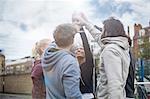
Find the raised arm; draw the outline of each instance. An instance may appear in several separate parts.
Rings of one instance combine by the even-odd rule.
[[[86,35],[84,31],[80,33],[83,44],[85,55],[86,62],[88,62],[92,64],[93,64],[93,56],[91,52],[90,48]]]
[[[72,16],[72,20],[73,24],[75,24],[77,28],[78,26],[78,29],[84,26],[85,26],[85,27],[90,33],[92,35],[96,42],[98,42],[98,43],[101,47],[101,40],[100,42],[101,37],[101,33],[100,30],[97,29],[93,24],[89,22],[83,13],[74,13]]]

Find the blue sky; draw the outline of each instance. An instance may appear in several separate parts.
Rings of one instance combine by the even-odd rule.
[[[109,16],[113,14],[117,14],[120,18],[124,13],[129,12],[127,13],[132,13],[134,11],[131,7],[132,4],[128,2],[117,3],[115,0],[106,0],[105,2],[102,0],[91,0],[90,5],[91,3],[91,6],[95,7],[94,12],[95,12],[97,16],[102,17],[104,18]]]
[[[150,1],[148,0],[91,0],[91,4],[94,8],[93,7],[96,16],[98,17],[102,17],[102,19],[106,18],[110,16],[114,16],[118,18],[124,22],[122,23],[125,23],[125,25],[129,24],[130,26],[131,22],[136,22],[140,23],[144,25],[148,25],[148,21],[150,20],[150,15],[149,11],[150,9],[149,4],[150,6]],[[125,20],[129,23],[126,23],[124,21]],[[130,18],[127,17],[130,16]],[[128,18],[125,18],[126,17]]]
[[[148,26],[149,25],[150,17],[150,12],[149,14],[150,8],[150,0],[0,0],[0,49],[4,49],[4,55],[5,53],[7,59],[14,59],[21,58],[26,56],[31,55],[31,50],[35,42],[43,38],[49,38],[53,39],[52,35],[53,31],[57,25],[62,23],[71,22],[71,16],[74,11],[81,11],[85,13],[85,14],[92,23],[98,25],[98,26],[102,26],[102,21],[106,19],[111,16],[113,16],[119,19],[123,22],[126,30],[128,25],[130,28],[131,36],[133,36],[133,27],[134,23],[140,23],[144,26]]]

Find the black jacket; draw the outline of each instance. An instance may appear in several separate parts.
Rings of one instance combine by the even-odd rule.
[[[135,72],[135,64],[136,66],[135,62],[134,57],[131,51],[132,50],[129,51],[130,57],[130,61],[129,72],[126,82],[125,90],[126,92],[126,97],[130,98],[134,98],[134,90],[135,92],[134,86]]]
[[[93,93],[93,71],[94,65],[93,60],[93,56],[90,50],[90,49],[87,38],[85,33],[83,32],[84,33],[80,33],[82,40],[85,53],[85,58],[86,58],[84,63],[80,65],[81,73],[81,78],[82,78],[80,83],[80,87],[81,93]]]

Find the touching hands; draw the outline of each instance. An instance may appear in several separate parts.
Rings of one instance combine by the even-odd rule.
[[[73,12],[72,18],[72,22],[75,26],[78,32],[83,26],[87,26],[85,25],[89,24],[89,22],[84,14],[80,12],[75,12],[74,14]]]

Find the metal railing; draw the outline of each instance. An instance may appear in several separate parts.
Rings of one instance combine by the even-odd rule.
[[[135,99],[148,99],[148,91],[146,89],[146,85],[150,85],[150,82],[137,82],[135,83],[137,91],[135,95]]]

